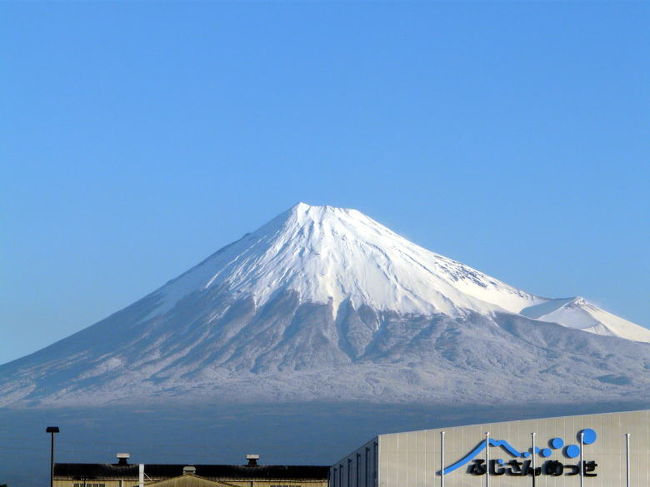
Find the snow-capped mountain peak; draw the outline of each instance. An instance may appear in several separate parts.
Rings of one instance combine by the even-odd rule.
[[[299,204],[211,256],[154,292],[96,324],[27,357],[0,366],[0,404],[105,404],[112,401],[133,402],[152,400],[215,398],[239,401],[360,399],[376,401],[433,400],[451,403],[509,398],[525,401],[544,400],[552,393],[564,400],[591,397],[600,400],[618,398],[621,392],[610,390],[613,383],[632,397],[649,397],[650,346],[650,331],[604,311],[582,298],[547,299],[522,291],[461,263],[418,246],[356,210]]]
[[[349,300],[355,309],[364,304],[379,310],[388,310],[403,314],[417,314],[430,315],[438,313],[457,316],[467,310],[485,313],[497,310],[514,312],[539,303],[542,299],[517,289],[458,262],[427,250],[414,244],[357,210],[299,203],[250,234],[218,252],[190,271],[161,289],[164,304],[159,311],[165,311],[182,296],[199,289],[221,286],[240,296],[252,296],[259,307],[267,302],[275,293],[294,290],[303,302],[330,303],[335,316],[342,301]]]

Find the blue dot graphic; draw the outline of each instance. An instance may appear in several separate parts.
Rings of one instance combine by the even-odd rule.
[[[564,445],[564,440],[561,438],[555,437],[557,438],[552,438],[549,443],[550,443],[550,446],[554,449],[559,449],[563,447]]]
[[[576,445],[570,445],[566,447],[565,451],[565,455],[570,458],[575,458],[579,456],[580,452],[580,448]]]
[[[530,457],[530,453],[528,452],[523,452],[521,456],[524,458],[528,458]]]
[[[540,453],[542,457],[550,457],[552,453],[550,449],[548,448],[543,448]]]
[[[495,461],[499,464],[503,464],[504,462],[504,460],[502,459],[498,459]]]
[[[583,435],[583,442],[585,445],[589,445],[593,444],[596,440],[597,438],[597,434],[593,429],[587,428],[588,429],[581,430],[578,434],[578,441],[580,437],[580,433],[584,434]]]

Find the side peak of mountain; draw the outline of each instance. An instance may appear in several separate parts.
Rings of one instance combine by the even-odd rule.
[[[650,330],[606,311],[583,297],[577,296],[568,298],[547,299],[543,302],[521,310],[520,314],[527,317],[543,321],[548,321],[558,323],[564,326],[601,335],[616,336],[630,340],[650,343]]]

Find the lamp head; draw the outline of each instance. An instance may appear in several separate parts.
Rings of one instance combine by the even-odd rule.
[[[58,426],[50,426],[46,428],[46,433],[59,433],[60,431],[60,430]]]

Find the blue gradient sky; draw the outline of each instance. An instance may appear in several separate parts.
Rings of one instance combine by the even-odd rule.
[[[536,294],[557,297],[582,295],[639,324],[650,326],[650,136],[650,7],[648,3],[339,3],[211,3],[0,3],[0,48],[3,60],[0,81],[0,207],[2,222],[0,246],[0,363],[18,358],[89,325],[150,292],[218,249],[299,201],[357,208],[420,244]]]

